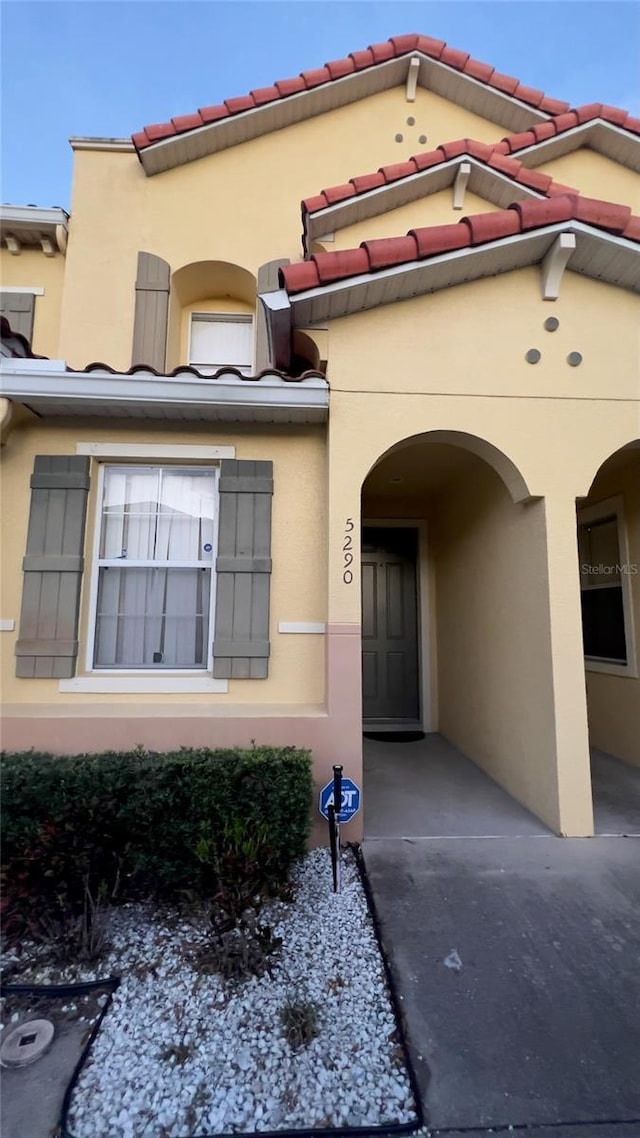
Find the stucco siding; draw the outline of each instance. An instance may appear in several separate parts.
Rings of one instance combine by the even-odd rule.
[[[320,705],[324,702],[324,635],[284,635],[277,630],[280,622],[326,622],[326,521],[324,434],[323,428],[296,429],[289,427],[257,432],[246,426],[225,424],[218,429],[178,431],[149,427],[138,430],[62,424],[16,428],[3,451],[3,538],[2,617],[16,620],[15,631],[0,633],[3,674],[3,699],[7,704],[54,703],[76,708],[84,704],[109,704],[113,696],[59,691],[57,680],[16,679],[13,652],[18,633],[22,579],[22,567],[29,511],[29,483],[35,454],[74,454],[77,440],[129,443],[235,445],[237,458],[268,459],[274,462],[274,481],[270,623],[271,651],[268,680],[229,680],[229,692],[182,697],[195,704],[213,701],[216,705],[255,704]],[[97,479],[94,461],[85,547],[85,566],[82,593],[78,674],[86,673],[86,650],[89,621],[89,589],[95,520]],[[140,695],[121,694],[119,703],[140,703]],[[163,704],[167,695],[149,695],[148,704]]]

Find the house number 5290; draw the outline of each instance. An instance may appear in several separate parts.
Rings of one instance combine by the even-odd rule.
[[[343,550],[343,582],[349,586],[353,582],[353,573],[351,567],[354,561],[352,532],[354,529],[354,521],[350,518],[346,518],[345,527],[342,550]]]

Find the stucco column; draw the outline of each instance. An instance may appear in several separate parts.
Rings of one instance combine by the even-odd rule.
[[[328,533],[328,614],[326,644],[326,695],[331,737],[334,742],[335,761],[343,764],[345,774],[354,779],[362,789],[361,607],[360,560],[360,501],[361,477],[350,461],[350,448],[346,436],[339,441],[335,430],[330,443]],[[344,841],[358,841],[362,838],[362,810],[343,830]]]
[[[583,648],[580,607],[579,571],[576,535],[576,501],[568,495],[550,495],[545,501],[551,654],[553,688],[560,833],[564,836],[591,836],[593,832],[593,816]]]

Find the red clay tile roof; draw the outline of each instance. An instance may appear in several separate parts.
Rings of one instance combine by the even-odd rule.
[[[412,176],[426,169],[463,155],[470,155],[521,183],[544,194],[566,193],[569,188],[553,181],[549,176],[526,167],[512,155],[518,151],[532,146],[568,131],[583,123],[599,118],[640,136],[640,119],[632,117],[625,112],[597,104],[590,104],[533,127],[529,130],[507,136],[495,144],[487,144],[469,138],[456,140],[439,145],[435,150],[418,154],[404,162],[381,168],[376,172],[354,177],[342,185],[330,187],[302,201],[303,214],[314,213],[337,203],[406,177]]]
[[[66,372],[80,373],[105,372],[114,375],[150,375],[160,378],[178,378],[189,375],[212,381],[223,380],[231,374],[246,383],[254,383],[264,378],[276,377],[290,383],[300,383],[309,378],[327,379],[322,371],[310,368],[299,374],[293,375],[274,367],[266,368],[253,375],[246,375],[233,365],[221,366],[215,373],[207,374],[190,365],[179,365],[170,371],[160,371],[148,364],[138,364],[125,369],[115,368],[105,363],[96,361],[88,364],[83,368],[79,369],[66,366]]]
[[[276,81],[272,86],[253,90],[248,95],[227,99],[220,105],[202,108],[194,113],[173,118],[168,122],[150,125],[131,136],[137,150],[141,151],[159,141],[308,90],[391,60],[415,52],[419,52],[471,78],[511,97],[545,114],[558,116],[570,111],[570,104],[545,96],[543,92],[521,84],[519,80],[499,73],[490,65],[472,59],[469,54],[447,46],[443,41],[419,34],[395,36],[383,43],[372,45],[363,51],[352,52],[345,58],[329,62],[320,68],[303,72],[296,78]],[[626,118],[628,113],[612,108],[603,108],[620,118]]]
[[[640,218],[632,215],[629,207],[565,192],[542,200],[531,199],[512,203],[507,209],[464,217],[457,223],[410,230],[406,236],[385,238],[362,242],[359,248],[315,254],[307,261],[287,266],[279,270],[280,285],[291,295],[347,278],[447,253],[460,248],[471,248],[485,243],[550,225],[577,220],[640,244]]]

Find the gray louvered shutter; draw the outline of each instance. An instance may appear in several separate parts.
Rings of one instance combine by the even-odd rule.
[[[26,552],[23,562],[24,576],[19,638],[16,645],[16,676],[23,678],[68,678],[74,675],[78,646],[77,637],[87,500],[89,485],[89,458],[80,456],[36,456],[31,481],[31,499]]]
[[[132,358],[132,365],[144,364],[153,367],[160,373],[165,371],[170,283],[170,265],[158,256],[140,251],[138,255]]]
[[[273,487],[273,463],[269,461],[248,461],[222,460],[219,485],[220,499],[218,554],[216,565],[216,607],[214,645],[214,676],[218,678],[259,679],[268,676],[269,638],[269,600],[271,565],[271,514]]]
[[[34,314],[34,296],[30,293],[0,293],[0,314],[6,317],[14,333],[18,333],[26,337],[30,344],[32,339]]]
[[[269,346],[266,315],[263,305],[258,303],[256,307],[256,372],[275,366],[275,362],[271,357]],[[258,271],[257,282],[257,289],[258,295],[278,290],[279,286],[278,270],[290,264],[289,259],[280,259],[271,261],[261,266]]]

